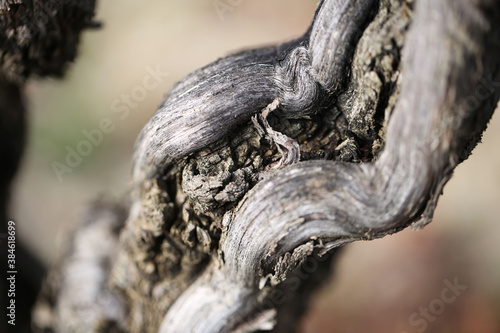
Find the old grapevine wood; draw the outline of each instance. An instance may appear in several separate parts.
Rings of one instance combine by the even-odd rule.
[[[328,251],[350,242],[381,237],[412,225],[419,228],[430,222],[441,191],[457,164],[466,159],[479,139],[499,100],[500,6],[494,0],[454,0],[380,1],[327,0],[320,2],[310,29],[300,38],[281,45],[247,51],[221,59],[187,76],[173,88],[139,137],[135,148],[132,192],[125,224],[118,228],[120,208],[102,208],[92,212],[96,222],[86,224],[74,239],[84,243],[86,232],[98,238],[121,238],[118,246],[105,247],[85,262],[101,272],[100,278],[89,282],[94,291],[106,291],[86,308],[92,315],[84,322],[78,319],[85,298],[71,297],[71,279],[46,293],[59,295],[56,324],[63,330],[83,328],[92,332],[104,327],[134,332],[243,332],[293,330],[294,317],[285,325],[280,314],[286,304],[300,304],[308,295],[287,294],[282,287],[308,257],[319,261]],[[283,168],[275,168],[280,157],[273,143],[261,138],[249,119],[278,98],[280,103],[269,124],[299,143],[302,161]],[[62,263],[62,279],[81,257],[72,253]],[[113,262],[111,266],[99,265],[104,258]],[[111,305],[115,312],[105,312],[103,304]],[[278,290],[288,297],[276,297]],[[306,286],[311,280],[299,281]]]

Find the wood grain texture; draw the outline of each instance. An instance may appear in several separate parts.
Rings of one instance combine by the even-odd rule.
[[[325,251],[352,241],[377,238],[401,229],[415,222],[421,226],[431,220],[435,201],[467,147],[459,144],[478,134],[478,129],[483,129],[494,109],[500,93],[496,89],[485,101],[485,108],[467,112],[462,107],[467,96],[473,95],[483,74],[492,75],[498,82],[499,70],[494,58],[498,55],[498,27],[493,24],[499,17],[499,7],[487,1],[474,5],[467,1],[446,1],[420,0],[417,4],[415,20],[408,37],[402,66],[404,73],[400,97],[393,115],[389,122],[384,150],[375,162],[358,165],[333,163],[326,161],[310,161],[293,165],[277,172],[255,186],[243,199],[234,213],[227,219],[221,242],[220,263],[214,262],[206,271],[171,307],[159,332],[236,332],[243,318],[250,318],[255,312],[256,304],[273,286],[285,280],[288,274],[317,249]],[[264,329],[272,321],[258,321],[259,329]],[[469,12],[473,13],[465,25],[460,19]]]
[[[175,86],[139,136],[135,148],[131,205],[107,274],[106,289],[122,300],[127,316],[124,330],[131,332],[292,332],[314,286],[324,278],[326,259],[332,250],[354,241],[379,238],[411,226],[418,229],[430,222],[440,194],[457,164],[466,159],[479,140],[500,98],[500,6],[494,0],[382,0],[378,1],[322,0],[311,26],[301,38],[285,44],[241,52],[221,59],[190,74]],[[269,115],[269,126],[298,142],[302,161],[283,168],[276,168],[281,157],[275,145],[260,137],[250,118],[276,99],[280,100],[279,108]],[[308,261],[317,268],[305,277],[299,271]],[[311,287],[301,294],[298,285]],[[294,315],[282,316],[284,310]]]
[[[280,100],[280,111],[288,118],[302,117],[318,111],[330,104],[343,81],[356,44],[375,7],[376,0],[343,1],[322,1],[319,5],[313,24],[304,36],[294,41],[281,45],[246,51],[219,60],[190,74],[172,89],[157,112],[143,129],[136,143],[134,159],[133,175],[135,182],[139,184],[145,180],[163,173],[168,169],[172,162],[192,153],[221,138],[236,126],[246,121],[276,98]]]

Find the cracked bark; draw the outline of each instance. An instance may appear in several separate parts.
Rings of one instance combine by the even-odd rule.
[[[39,327],[68,331],[193,332],[221,332],[294,331],[294,324],[307,304],[309,294],[328,272],[328,257],[334,249],[353,241],[379,238],[408,227],[421,228],[431,221],[440,193],[458,163],[466,159],[480,138],[500,98],[500,6],[493,0],[454,0],[382,1],[327,0],[321,1],[310,29],[302,37],[285,44],[246,51],[223,58],[187,76],[173,88],[137,140],[134,158],[134,187],[127,203],[119,208],[98,202],[93,214],[75,235],[73,244],[89,242],[112,244],[98,252],[72,247],[52,274],[62,276],[64,281],[51,287],[49,278],[36,310]],[[261,138],[251,119],[278,97],[280,107],[268,116],[270,128],[298,142],[302,161],[280,169],[281,154],[273,142]],[[78,264],[94,266],[99,278],[80,281],[92,287],[93,294],[76,295],[70,292],[76,285],[67,271]]]

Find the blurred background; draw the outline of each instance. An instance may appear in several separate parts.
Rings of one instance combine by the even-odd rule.
[[[318,0],[202,0],[151,0],[146,3],[127,0],[99,0],[96,19],[104,24],[102,29],[86,32],[82,37],[77,60],[63,80],[32,80],[27,86],[30,134],[22,166],[15,183],[11,212],[15,218],[19,239],[27,243],[46,265],[50,265],[59,254],[65,235],[73,228],[83,204],[101,195],[122,196],[127,192],[134,141],[142,128],[173,84],[191,71],[227,54],[245,48],[289,40],[300,35],[308,28]],[[382,332],[409,333],[416,332],[500,333],[500,202],[500,155],[496,146],[500,141],[500,115],[497,110],[480,145],[475,149],[471,158],[459,166],[444,191],[433,222],[422,231],[407,230],[380,240],[349,245],[342,254],[331,282],[317,293],[310,311],[301,324],[301,332]],[[53,167],[59,163],[65,166],[68,149],[77,150],[80,142],[86,139],[83,133],[98,129],[105,118],[113,129],[103,134],[102,142],[92,146],[75,167],[56,173]]]

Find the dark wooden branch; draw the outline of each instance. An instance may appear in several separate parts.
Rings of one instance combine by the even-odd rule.
[[[69,63],[75,59],[80,34],[83,29],[96,26],[92,21],[94,15],[95,1],[91,0],[76,1],[64,0],[0,0],[0,72],[8,81],[22,83],[29,75],[48,76],[62,76]]]
[[[85,28],[94,25],[91,20],[94,14],[95,0],[72,1],[68,0],[0,0],[0,159],[2,163],[0,175],[0,233],[6,235],[8,219],[12,217],[6,210],[9,197],[10,185],[19,165],[24,146],[25,130],[25,110],[23,105],[22,86],[31,75],[61,77],[69,63],[74,60],[81,31]],[[16,263],[22,268],[16,278],[16,301],[17,320],[14,329],[18,332],[30,332],[30,312],[44,275],[44,267],[19,238],[16,247]],[[2,270],[1,279],[6,282],[7,257],[3,256],[0,261]],[[7,253],[7,242],[0,242],[1,254]],[[0,331],[7,331],[7,323],[4,319],[0,325]],[[8,295],[2,281],[0,288],[1,295]],[[3,296],[2,308],[6,308],[8,299]]]
[[[83,29],[95,25],[91,21],[93,17],[95,4],[94,0],[77,1],[61,0],[42,1],[8,0],[0,0],[0,7],[0,130],[5,138],[0,149],[4,170],[0,184],[0,204],[3,211],[7,196],[8,188],[18,166],[23,149],[25,131],[24,110],[21,91],[25,81],[30,75],[47,76],[61,76],[68,65],[75,57],[80,34]]]

